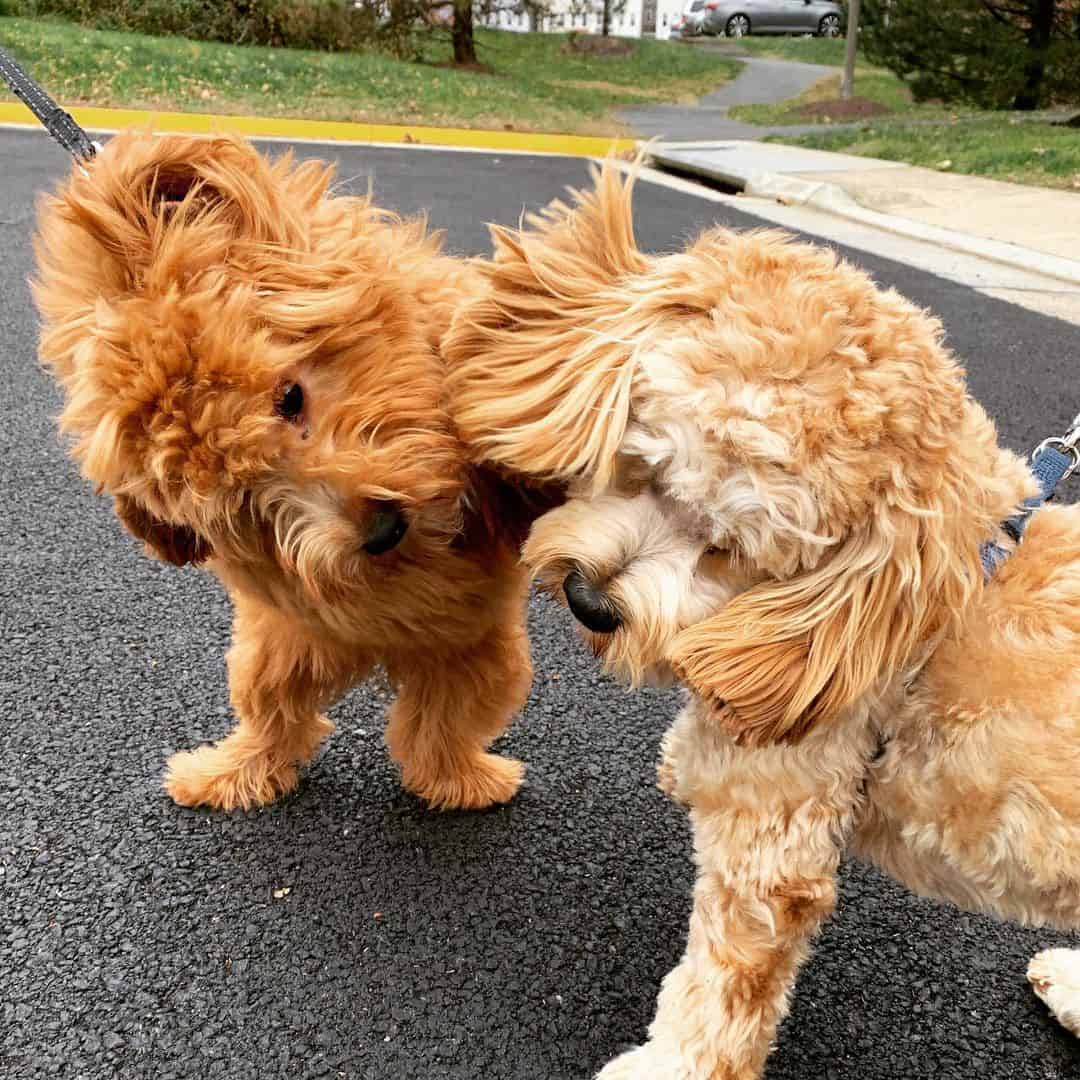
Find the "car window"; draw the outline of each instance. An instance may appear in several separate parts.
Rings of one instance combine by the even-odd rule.
[[[694,0],[691,4],[689,10],[692,12],[696,12],[704,9],[705,4],[705,0]]]

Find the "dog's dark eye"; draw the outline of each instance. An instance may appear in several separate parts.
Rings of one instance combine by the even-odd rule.
[[[276,408],[278,415],[287,420],[291,421],[296,419],[302,411],[304,403],[304,394],[301,386],[297,382],[288,386],[278,401]]]

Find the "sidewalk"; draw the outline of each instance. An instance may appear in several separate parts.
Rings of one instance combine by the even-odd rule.
[[[653,161],[675,171],[703,177],[753,196],[771,198],[786,204],[804,204],[891,232],[1080,286],[1080,194],[954,174],[887,161],[753,141],[713,141],[709,142],[656,144],[650,149]]]

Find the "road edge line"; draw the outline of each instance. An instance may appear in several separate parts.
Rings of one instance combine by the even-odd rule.
[[[593,158],[634,150],[637,141],[629,138],[458,128],[443,128],[420,125],[398,125],[198,113],[88,107],[75,107],[69,110],[78,123],[91,132],[114,132],[134,128],[152,129],[156,132],[207,135],[229,132],[259,138],[326,143],[345,143],[527,153]],[[38,122],[25,106],[16,102],[0,102],[0,124],[18,127],[38,127]]]

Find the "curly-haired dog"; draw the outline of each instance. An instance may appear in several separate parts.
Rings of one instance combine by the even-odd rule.
[[[443,405],[444,365],[436,345],[458,300],[478,282],[467,264],[440,254],[438,238],[358,198],[330,194],[331,170],[319,163],[268,162],[242,139],[128,136],[114,139],[81,175],[78,171],[41,207],[35,296],[44,322],[40,353],[61,384],[66,398],[61,421],[86,476],[114,498],[119,519],[159,557],[175,564],[205,563],[224,583],[235,606],[234,642],[227,661],[237,726],[223,741],[172,757],[165,786],[177,803],[230,809],[265,803],[295,787],[298,771],[332,728],[323,711],[380,663],[398,690],[385,737],[407,788],[438,808],[477,808],[509,799],[520,785],[521,764],[485,751],[524,701],[532,678],[523,619],[528,576],[518,565],[519,539],[529,516],[523,498],[469,463]]]
[[[1026,464],[998,445],[994,426],[971,397],[933,319],[834,255],[774,233],[708,232],[682,253],[650,258],[635,248],[629,190],[610,170],[573,210],[557,203],[523,232],[495,230],[496,258],[486,272],[492,290],[461,308],[443,345],[450,365],[451,407],[465,441],[500,468],[571,483],[571,499],[536,522],[524,556],[551,590],[563,595],[607,667],[632,682],[675,674],[692,694],[665,739],[660,785],[690,809],[699,872],[685,957],[664,982],[649,1042],[608,1064],[603,1080],[746,1080],[758,1076],[810,939],[835,902],[835,874],[844,848],[870,858],[913,889],[1030,924],[1080,926],[1080,508],[1051,506],[1035,515],[1024,541],[985,585],[979,549],[1017,509],[1038,488]],[[1065,992],[1065,952],[1032,975]]]

